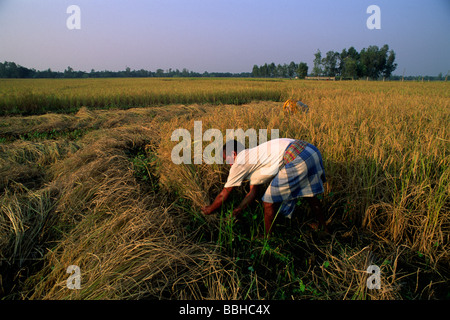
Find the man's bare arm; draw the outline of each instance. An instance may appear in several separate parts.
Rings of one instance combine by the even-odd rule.
[[[242,201],[237,208],[233,210],[233,216],[237,217],[238,216],[239,216],[246,207],[252,202],[253,202],[256,197],[258,189],[258,185],[250,185],[250,190]]]
[[[201,209],[202,211],[205,215],[209,215],[222,206],[222,205],[227,199],[229,195],[233,188],[234,187],[229,187],[227,188],[223,188],[223,189],[216,197],[213,203],[212,204]]]

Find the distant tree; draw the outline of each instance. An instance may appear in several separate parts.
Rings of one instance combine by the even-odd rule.
[[[349,56],[348,56],[344,58],[343,65],[341,72],[341,76],[345,78],[356,78],[358,75],[358,61],[353,58]]]
[[[185,68],[183,68],[181,74],[181,76],[186,77],[190,76],[189,75],[189,70]]]
[[[281,77],[279,78],[283,77],[283,66],[280,64],[279,63],[276,67],[274,74],[274,77]]]
[[[293,78],[295,74],[297,69],[298,69],[298,65],[293,61],[291,61],[289,65],[287,67],[287,74],[289,78]]]
[[[6,77],[9,78],[17,78],[19,77],[18,66],[13,62],[5,62],[5,69]]]
[[[360,57],[360,55],[356,49],[352,46],[346,51],[347,53],[347,57],[349,57],[355,60],[358,60]]]
[[[0,78],[29,78],[33,77],[36,71],[37,70],[31,69],[29,69],[19,65],[13,62],[9,62],[5,61],[4,64],[0,63]]]
[[[393,50],[389,51],[389,45],[384,45],[381,49],[376,46],[369,46],[367,49],[365,48],[361,51],[360,56],[360,61],[362,69],[362,75],[375,79],[379,78],[381,74],[386,77],[390,77],[390,76],[397,66],[395,62],[395,54]]]
[[[378,78],[382,70],[381,61],[379,61],[380,56],[379,53],[379,48],[376,46],[370,46],[361,50],[360,60],[362,67],[362,75],[374,79]]]
[[[261,77],[260,70],[260,68],[256,65],[254,65],[252,71],[252,76],[255,77]]]
[[[147,77],[149,76],[149,72],[147,70],[141,69],[137,71],[134,71],[134,75],[137,77]]]
[[[162,69],[157,69],[156,71],[156,75],[154,76],[159,77],[163,77],[164,75],[164,70]],[[183,69],[183,73],[184,71],[186,69]]]
[[[276,66],[274,62],[272,62],[272,63],[268,65],[268,76],[272,78],[276,76]]]
[[[64,70],[64,78],[74,78],[75,76],[75,75],[74,71],[72,67],[68,66],[66,70]]]
[[[359,54],[357,50],[352,46],[348,50],[344,48],[338,57],[338,64],[339,74],[343,75],[344,71],[344,67],[346,62],[346,58],[350,58],[353,64],[354,61],[358,67],[359,61]]]
[[[260,72],[261,77],[268,77],[269,75],[268,66],[266,62],[262,67],[261,65]]]
[[[288,65],[284,64],[285,65],[278,64],[276,68],[276,76],[278,77],[285,78],[289,77],[288,72]]]
[[[314,64],[312,72],[312,75],[316,76],[320,76],[323,74],[322,65],[322,60],[321,51],[318,49],[316,53],[314,54],[315,58],[313,62]]]
[[[383,72],[383,76],[387,78],[389,78],[394,70],[397,68],[397,63],[393,62],[395,61],[395,52],[392,50],[390,50],[386,60],[386,63]]]
[[[348,54],[347,50],[344,48],[339,55],[338,60],[338,66],[339,72],[342,76],[342,72],[344,68],[345,60],[347,58]]]
[[[322,60],[323,70],[323,74],[326,76],[333,77],[339,74],[338,61],[339,53],[337,52],[332,51],[328,51],[326,55]]]
[[[307,75],[308,71],[308,67],[306,63],[304,62],[300,62],[296,71],[297,74],[300,79],[304,79]]]

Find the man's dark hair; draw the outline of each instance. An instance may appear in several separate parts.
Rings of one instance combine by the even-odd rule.
[[[223,147],[222,151],[222,155],[231,155],[233,151],[237,154],[241,151],[245,149],[243,145],[235,139],[233,140],[228,140]]]

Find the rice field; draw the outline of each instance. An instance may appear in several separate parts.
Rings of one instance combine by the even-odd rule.
[[[217,104],[239,104],[246,103],[256,100],[264,100],[279,101],[284,93],[285,83],[280,80],[256,80],[229,79],[167,78],[160,79],[150,78],[140,78],[136,79],[62,79],[0,80],[0,115],[26,115],[41,114],[49,112],[68,113],[73,113],[83,106],[96,109],[144,107],[162,106],[172,104],[183,104],[202,103]]]
[[[63,79],[57,80],[0,80],[0,296],[4,299],[296,299],[333,300],[449,299],[450,278],[450,184],[450,87],[448,83],[345,81],[327,82],[271,79]],[[199,208],[211,202],[224,185],[230,167],[216,164],[174,164],[170,159],[171,150],[179,142],[171,141],[171,133],[178,128],[185,128],[194,134],[194,121],[202,121],[203,132],[213,127],[225,134],[226,129],[278,129],[280,136],[302,139],[316,145],[322,154],[327,177],[322,200],[330,234],[312,230],[309,225],[314,219],[307,204],[301,199],[292,219],[276,218],[273,236],[264,239],[263,207],[260,201],[246,209],[242,220],[236,223],[228,218],[249,188],[248,184],[233,193],[231,199],[221,211],[210,216],[203,216]],[[300,100],[309,106],[309,112],[290,115],[281,112],[285,99]],[[81,273],[80,289],[67,288],[67,267],[77,265]],[[380,269],[381,289],[369,289],[367,267],[376,264]],[[203,141],[204,149],[210,141]]]

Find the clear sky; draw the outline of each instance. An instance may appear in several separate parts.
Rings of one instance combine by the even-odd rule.
[[[450,69],[450,0],[265,0],[38,0],[0,0],[0,61],[12,61],[26,67],[41,70],[49,68],[55,71],[62,71],[69,66],[76,70],[123,70],[127,67],[154,71],[158,68],[165,69],[187,69],[198,72],[251,72],[253,65],[273,62],[277,64],[306,62],[311,72],[315,52],[320,49],[323,55],[330,50],[337,51],[354,46],[358,51],[371,45],[381,46],[387,43],[396,53],[397,68],[393,74],[418,75],[436,75],[441,72],[445,75]],[[380,9],[381,29],[368,30],[366,22],[371,14],[366,12],[369,5],[377,5]],[[67,29],[66,22],[70,15],[66,11],[71,4],[80,7],[80,29]]]

